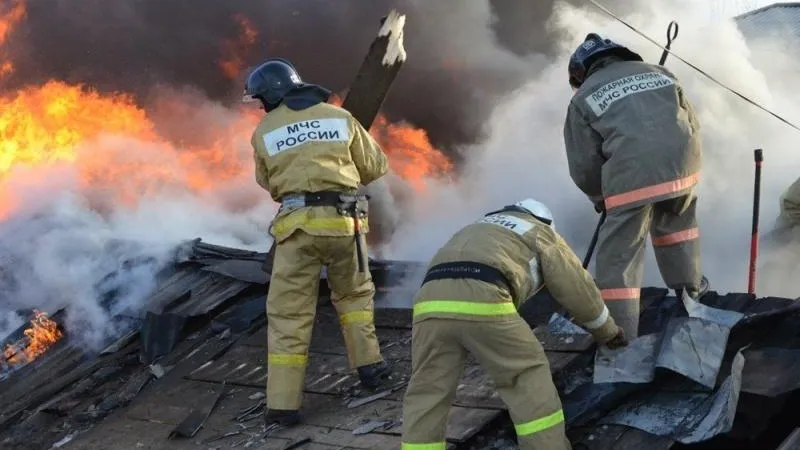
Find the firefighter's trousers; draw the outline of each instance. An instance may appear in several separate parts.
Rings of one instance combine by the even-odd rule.
[[[637,336],[640,310],[640,290],[644,273],[644,256],[647,234],[651,238],[660,273],[666,285],[673,289],[698,289],[701,279],[699,248],[699,231],[696,219],[696,198],[692,194],[630,209],[609,210],[599,233],[596,261],[596,282],[613,318],[631,339]]]
[[[297,231],[288,238],[277,244],[267,299],[268,374],[266,391],[268,409],[297,410],[301,405],[308,355],[318,298],[319,282],[322,266],[327,266],[327,278],[331,293],[331,300],[338,314],[350,364],[354,368],[376,363],[382,360],[373,320],[373,298],[375,290],[369,271],[358,273],[357,250],[353,236],[332,237],[326,236],[312,236],[301,231]]]
[[[572,447],[566,437],[562,406],[552,379],[548,362],[542,347],[525,321],[518,317],[510,320],[487,322],[433,318],[420,321],[414,325],[412,333],[412,373],[403,403],[403,415],[402,450],[444,450],[448,417],[469,351],[494,382],[498,392],[509,409],[521,450],[568,450]]]

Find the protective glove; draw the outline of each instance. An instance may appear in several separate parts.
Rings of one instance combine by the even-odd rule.
[[[606,347],[613,350],[619,348],[626,347],[629,343],[622,328],[618,328],[618,331],[615,337],[605,343]]]
[[[604,201],[594,202],[594,207],[595,211],[599,214],[605,211]]]

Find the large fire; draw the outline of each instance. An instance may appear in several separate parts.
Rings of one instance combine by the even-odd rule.
[[[253,158],[246,152],[236,151],[249,144],[249,137],[261,114],[257,109],[241,109],[230,113],[240,118],[229,126],[220,129],[201,144],[180,142],[162,135],[150,111],[136,104],[132,97],[124,93],[102,94],[88,86],[73,85],[58,81],[52,81],[40,86],[30,86],[14,92],[0,92],[0,220],[18,209],[21,200],[6,183],[12,172],[25,171],[26,184],[36,183],[45,176],[40,169],[67,164],[77,173],[81,193],[102,194],[106,202],[132,206],[141,198],[171,190],[198,192],[213,190],[238,177],[251,176]],[[448,159],[431,145],[425,131],[403,123],[392,124],[381,114],[370,131],[389,156],[392,169],[417,189],[424,189],[424,179],[449,173],[452,168]],[[252,45],[258,34],[244,16],[234,16],[240,31],[239,37],[222,43],[225,54],[219,61],[220,69],[226,77],[239,77],[244,67],[242,55]],[[0,16],[0,50],[12,27],[24,17],[24,3],[16,2],[14,8]],[[183,99],[161,99],[162,103],[173,102],[172,108],[180,112]],[[214,124],[198,123],[197,128],[205,131]]]
[[[174,192],[204,194],[229,186],[232,181],[246,177],[253,183],[252,151],[249,147],[250,136],[263,112],[255,109],[226,110],[225,116],[235,118],[221,126],[214,117],[197,122],[187,121],[195,128],[189,130],[181,112],[194,110],[184,96],[162,96],[157,105],[142,106],[126,93],[101,93],[91,87],[52,80],[44,84],[0,92],[0,222],[15,214],[26,202],[21,193],[33,191],[42,196],[58,195],[57,188],[51,187],[53,171],[66,168],[77,186],[78,192],[90,200],[101,197],[106,205],[133,207],[145,197]],[[370,131],[389,156],[391,168],[416,189],[424,190],[426,179],[450,173],[451,163],[431,145],[425,131],[403,123],[393,124],[380,115]],[[239,79],[245,66],[244,55],[259,35],[245,16],[235,16],[240,33],[236,38],[222,43],[223,55],[217,60],[222,74],[229,79]],[[60,331],[45,314],[38,312],[26,333],[27,345],[21,349],[9,347],[4,353],[9,361],[33,360],[61,337]],[[13,0],[0,7],[0,80],[15,68],[4,46],[16,25],[24,18],[26,12],[23,0]],[[181,129],[156,117],[166,109],[176,111],[171,121],[180,122]]]
[[[34,310],[34,317],[30,322],[30,326],[24,330],[24,337],[19,341],[13,344],[8,344],[3,352],[3,357],[5,364],[12,366],[17,366],[26,364],[34,360],[45,352],[60,339],[64,336],[56,322],[49,318],[47,314],[38,310]]]

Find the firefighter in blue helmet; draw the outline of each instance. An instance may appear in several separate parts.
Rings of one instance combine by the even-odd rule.
[[[591,32],[571,56],[568,69],[569,83],[575,92],[569,104],[564,130],[564,137],[570,174],[575,183],[590,199],[598,212],[606,211],[606,220],[600,230],[596,260],[596,281],[612,315],[628,336],[637,337],[640,288],[643,276],[643,261],[647,235],[651,238],[659,268],[665,283],[680,295],[685,291],[694,298],[703,294],[709,286],[701,272],[699,250],[699,230],[695,215],[696,199],[694,193],[701,171],[701,148],[698,120],[675,75],[664,67],[643,62],[640,55],[619,44]]]
[[[366,259],[366,243],[362,234],[367,231],[367,198],[357,193],[359,185],[366,185],[384,175],[388,169],[386,154],[348,110],[326,103],[331,92],[317,85],[303,83],[291,62],[273,57],[251,72],[247,80],[243,101],[259,101],[268,114],[261,120],[252,136],[256,182],[281,204],[270,230],[276,244],[267,302],[268,330],[267,424],[292,425],[300,421],[300,409],[310,342],[318,297],[318,286],[322,265],[326,266],[332,302],[338,313],[351,366],[357,370],[362,385],[373,389],[381,384],[390,370],[381,355],[373,321],[373,298],[375,290],[369,270],[359,270],[359,262]]]

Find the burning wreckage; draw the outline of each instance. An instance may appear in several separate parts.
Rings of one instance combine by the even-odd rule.
[[[387,299],[411,296],[404,280],[420,278],[424,263],[369,259],[369,268],[376,283],[376,326],[383,353],[393,364],[393,387],[377,393],[363,392],[349,368],[334,309],[322,300],[316,317],[303,408],[312,412],[304,425],[265,434],[263,423],[266,340],[264,305],[271,267],[269,254],[217,246],[196,239],[176,247],[171,262],[161,269],[142,315],[113,307],[122,293],[120,272],[153,263],[149,260],[127,260],[95,286],[118,327],[118,334],[100,351],[91,351],[69,336],[62,325],[70,310],[29,311],[30,322],[6,338],[0,360],[0,443],[6,449],[83,448],[140,448],[379,449],[399,448],[402,398],[410,369],[411,311],[386,307]],[[556,313],[555,303],[543,293],[525,304],[521,312],[543,344],[565,408],[568,432],[576,449],[752,448],[796,448],[798,422],[790,406],[796,402],[800,385],[800,306],[788,298],[757,298],[751,294],[706,294],[701,304],[669,296],[665,288],[642,289],[641,337],[616,359],[599,352],[587,333]],[[448,424],[448,449],[514,449],[513,432],[503,404],[482,370],[471,360],[461,380]],[[406,56],[402,47],[403,16],[393,12],[386,17],[343,105],[369,129],[387,92]],[[323,282],[320,288],[321,300],[330,295]]]

